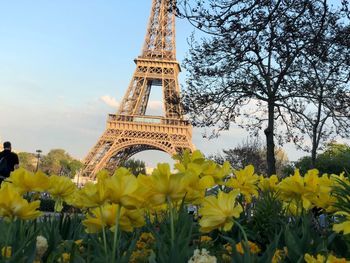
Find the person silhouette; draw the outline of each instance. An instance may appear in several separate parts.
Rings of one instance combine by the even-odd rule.
[[[10,142],[8,141],[7,141],[3,143],[3,148],[4,148],[2,152],[0,152],[0,184],[7,178],[10,176],[10,173],[19,167],[19,159],[17,154],[13,152],[12,151],[12,147]]]

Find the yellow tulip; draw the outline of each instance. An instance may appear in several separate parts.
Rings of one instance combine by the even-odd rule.
[[[334,178],[334,176],[330,177],[328,175],[324,174],[323,176],[319,178],[319,185],[317,193],[311,197],[312,202],[318,207],[325,209],[327,212],[331,212],[335,210],[332,206],[336,201],[336,196],[335,198],[332,194],[331,195],[333,187],[336,185],[336,181],[332,178]]]
[[[63,176],[51,175],[53,176],[49,176],[49,184],[48,191],[51,195],[54,198],[58,198],[64,200],[75,192],[77,188],[70,178]]]
[[[10,258],[12,254],[12,247],[10,246],[6,246],[1,249],[1,253],[3,258]]]
[[[207,176],[213,177],[214,181],[210,187],[214,186],[216,184],[222,184],[224,179],[231,172],[231,168],[230,163],[226,162],[221,166],[211,160],[206,160],[201,152],[197,150],[192,153],[191,154],[187,149],[183,154],[179,155],[175,155],[173,158],[181,162],[174,165],[177,170],[181,173],[186,174],[190,173],[191,174],[199,176],[201,178]]]
[[[12,172],[10,176],[10,177],[6,180],[11,182],[18,190],[20,194],[22,194],[33,191],[42,192],[47,190],[49,184],[48,179],[48,177],[43,172],[39,171],[34,174],[22,168],[19,168]]]
[[[38,209],[40,205],[40,201],[35,201],[30,203],[26,200],[18,193],[14,187],[7,183],[3,184],[0,190],[0,215],[7,218],[12,219],[16,217],[22,219],[34,219],[42,214]]]
[[[204,165],[204,170],[203,175],[206,176],[210,176],[214,179],[215,183],[215,184],[222,185],[224,184],[224,181],[231,172],[231,164],[230,166],[229,162],[225,161],[222,166],[219,165],[213,161],[209,160],[205,166]]]
[[[136,178],[128,169],[124,168],[118,168],[115,172],[113,176],[106,180],[107,188],[109,191],[109,199],[112,203],[120,205],[130,209],[134,209],[139,205],[139,201],[137,199],[133,194],[134,194],[138,187],[138,182]]]
[[[345,235],[350,233],[350,213],[341,211],[341,212],[334,213],[340,215],[344,215],[346,217],[344,222],[337,224],[335,224],[333,226],[333,230],[338,233],[343,232],[344,236]]]
[[[200,238],[200,242],[203,243],[208,243],[212,241],[212,238],[210,236],[204,235],[206,236],[201,236]]]
[[[182,181],[183,176],[179,174],[171,174],[169,164],[158,164],[156,170],[155,168],[152,174],[150,184],[151,182],[151,187],[149,197],[150,202],[155,205],[160,205],[167,202],[169,200],[175,202],[181,200],[185,195],[185,185]]]
[[[75,184],[74,184],[69,177],[53,175],[49,177],[49,183],[48,192],[55,200],[55,211],[61,211],[63,207],[63,201],[67,201],[67,202],[71,201],[72,196],[77,189]]]
[[[173,160],[174,159],[180,162],[175,164],[175,168],[179,170],[181,172],[183,172],[189,168],[187,167],[191,164],[196,164],[200,165],[204,163],[206,161],[204,155],[198,150],[193,151],[192,153],[188,150],[187,149],[181,154],[177,154],[173,156]]]
[[[285,260],[284,259],[288,254],[287,246],[286,248],[285,246],[283,250],[281,249],[276,249],[271,261],[271,263],[281,263]]]
[[[95,184],[91,182],[86,183],[83,188],[75,192],[67,201],[71,204],[77,207],[91,208],[100,206],[106,203],[109,197],[109,194],[106,181],[109,177],[108,172],[104,171],[100,171],[97,176],[97,183]]]
[[[345,259],[346,258],[338,258],[333,255],[329,255],[327,259],[326,263],[350,263],[350,261]]]
[[[308,263],[350,263],[350,261],[349,261],[344,258],[338,258],[332,255],[328,255],[327,260],[325,256],[319,254],[314,257],[313,256],[309,254],[305,254],[304,257],[305,262]]]
[[[118,205],[114,204],[105,204],[101,209],[96,208],[92,209],[83,222],[82,222],[86,229],[85,229],[87,233],[96,233],[101,231],[103,226],[104,225],[109,228],[113,231],[115,226],[115,220],[117,215]],[[143,226],[144,224],[143,210],[139,209],[137,210],[128,210],[123,207],[120,208],[119,226],[122,230],[130,232],[133,231],[134,228]],[[102,209],[102,217],[101,215],[101,211]]]
[[[144,213],[145,212],[141,209],[130,210],[121,208],[121,214],[119,222],[119,225],[121,229],[127,232],[132,232],[135,228],[139,228],[145,225]],[[114,232],[115,225],[110,229]]]
[[[239,189],[240,193],[243,194],[247,202],[250,203],[253,195],[258,196],[258,187],[257,187],[259,180],[259,176],[255,174],[254,173],[254,166],[250,165],[248,165],[243,169],[234,171],[234,177],[230,178],[226,183],[226,186],[230,187],[234,189]]]
[[[199,222],[202,232],[209,232],[215,229],[223,229],[224,231],[228,231],[232,228],[233,224],[233,218],[238,218],[243,209],[240,204],[236,204],[236,198],[239,193],[238,190],[234,190],[229,193],[219,192],[217,197],[213,196],[209,196],[203,199],[202,206],[199,210],[199,213],[202,217]]]
[[[311,200],[316,190],[317,180],[314,172],[310,172],[307,178],[303,178],[300,174],[298,169],[296,169],[294,175],[288,177],[284,179],[278,184],[277,188],[279,192],[279,196],[283,201],[290,202],[294,200],[298,202],[300,201],[304,209],[309,209],[313,206]],[[306,181],[310,184],[305,185]]]
[[[262,191],[272,191],[272,192],[276,190],[277,183],[279,182],[277,175],[272,175],[272,176],[265,178],[267,177],[260,176],[259,187]]]
[[[210,176],[205,176],[201,178],[197,175],[188,173],[183,176],[182,180],[183,184],[185,187],[186,196],[185,197],[186,201],[191,203],[194,204],[199,204],[204,197],[205,197],[206,189],[210,188],[211,187],[215,184],[214,179]]]
[[[249,241],[248,240],[248,245],[249,249],[252,254],[256,254],[260,252],[261,250],[258,246],[258,245],[253,242]],[[242,255],[245,253],[244,250],[243,246],[241,242],[240,242],[236,244],[236,251]]]
[[[70,262],[70,256],[71,258],[70,253],[63,253],[61,256],[61,257],[59,262],[66,263]]]
[[[153,203],[150,202],[149,199],[152,195],[153,184],[151,176],[147,176],[141,174],[137,176],[137,184],[138,186],[136,190],[130,195],[132,198],[133,202],[137,203],[138,207],[145,208],[151,210],[155,208]]]

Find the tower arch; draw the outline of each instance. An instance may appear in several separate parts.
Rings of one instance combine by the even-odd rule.
[[[109,114],[106,129],[95,145],[84,159],[83,176],[95,177],[98,171],[104,169],[113,170],[121,161],[126,159],[134,151],[142,151],[152,148],[166,152],[172,155],[186,149],[193,150],[192,137],[192,126],[185,118],[180,100],[180,88],[178,80],[178,75],[181,70],[179,64],[176,60],[175,35],[175,24],[176,0],[152,0],[152,6],[144,43],[141,54],[135,59],[136,67],[132,79],[116,114]],[[146,116],[146,109],[149,101],[150,91],[153,86],[161,86],[163,95],[164,116]]]

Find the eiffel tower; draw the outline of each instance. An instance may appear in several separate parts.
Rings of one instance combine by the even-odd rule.
[[[140,56],[135,59],[136,69],[127,90],[116,114],[109,114],[105,131],[85,158],[82,175],[94,179],[98,171],[105,169],[112,171],[131,156],[139,152],[147,150],[159,150],[172,155],[181,152],[185,149],[193,150],[192,137],[192,126],[184,117],[180,101],[180,91],[178,79],[178,75],[181,70],[179,64],[176,60],[175,33],[175,22],[176,0],[152,0],[152,6],[143,48]],[[158,86],[162,87],[164,116],[152,116],[146,115],[146,110],[152,88]]]

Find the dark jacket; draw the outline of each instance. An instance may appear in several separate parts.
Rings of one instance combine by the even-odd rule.
[[[7,162],[8,170],[7,172],[3,172],[0,176],[7,177],[9,176],[12,171],[14,171],[15,165],[18,165],[19,163],[18,155],[16,153],[12,152],[9,150],[6,149],[1,152],[0,153],[0,160],[3,158],[5,158]]]

